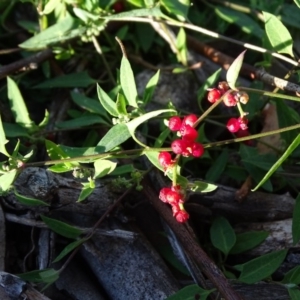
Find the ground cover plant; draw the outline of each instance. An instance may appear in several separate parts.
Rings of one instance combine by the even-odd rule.
[[[299,1],[206,1],[137,0],[123,1],[69,0],[16,0],[1,2],[0,51],[1,100],[0,105],[0,142],[1,242],[0,255],[1,287],[6,298],[17,299],[35,294],[38,299],[81,299],[87,295],[80,295],[86,286],[100,299],[300,299],[299,241],[300,237],[299,156],[299,49],[300,7]],[[82,273],[86,281],[75,277]],[[12,278],[18,283],[12,288]]]

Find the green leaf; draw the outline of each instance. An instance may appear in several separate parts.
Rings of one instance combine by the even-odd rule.
[[[119,115],[118,112],[116,105],[116,104],[104,91],[97,83],[97,91],[99,100],[102,105],[107,112],[111,115],[116,117]]]
[[[134,134],[137,127],[141,124],[152,118],[153,118],[163,113],[168,112],[172,112],[175,110],[171,109],[161,109],[163,110],[158,110],[147,113],[134,119],[127,123],[126,124],[127,127],[129,132],[134,139],[136,139]]]
[[[300,298],[300,290],[296,288],[289,288],[288,291],[291,300],[299,300]]]
[[[201,181],[194,181],[191,183],[189,183],[189,189],[194,192],[198,192],[205,193],[211,192],[217,189],[218,187],[216,185]]]
[[[232,24],[239,26],[243,32],[254,35],[255,36],[260,39],[262,38],[263,32],[259,25],[255,20],[250,17],[245,13],[239,12],[239,11],[224,7],[216,7],[215,10],[216,14],[224,20]]]
[[[117,164],[116,162],[113,162],[109,160],[101,159],[99,159],[94,162],[95,173],[93,178],[100,178],[105,176],[106,175],[111,173],[116,168]]]
[[[17,276],[24,280],[31,282],[44,283],[51,283],[55,281],[59,278],[59,272],[53,269],[46,269],[42,270],[36,270],[28,272],[21,274],[17,274]]]
[[[117,176],[129,173],[131,173],[135,170],[133,165],[131,164],[127,164],[125,165],[119,166],[114,169],[110,174],[110,176]]]
[[[97,146],[102,147],[103,147],[103,152],[107,152],[126,141],[131,135],[126,124],[117,124],[111,128],[100,141]]]
[[[120,80],[121,86],[128,104],[129,105],[136,108],[138,107],[137,102],[137,98],[138,96],[135,81],[133,72],[131,68],[129,60],[124,56],[122,58],[120,70]]]
[[[268,277],[273,273],[274,273],[284,260],[288,250],[282,250],[263,255],[248,262],[239,266],[241,269],[241,273],[239,279],[241,281],[248,284],[252,284],[264,279]]]
[[[55,263],[59,261],[72,251],[77,248],[85,242],[88,240],[84,238],[83,239],[77,240],[67,245],[61,252],[54,260],[52,263]]]
[[[239,73],[243,63],[244,57],[246,50],[244,50],[233,62],[230,66],[228,70],[227,69],[226,79],[230,88],[234,90],[238,90],[236,88],[236,82],[239,75]]]
[[[214,220],[212,225],[210,229],[210,236],[212,243],[215,247],[221,251],[226,255],[227,255],[234,245],[236,241],[236,236],[234,231],[229,222],[223,217],[219,217]]]
[[[45,4],[44,9],[42,12],[42,14],[46,14],[45,15],[49,14],[55,9],[58,4],[59,6],[60,0],[50,0]]]
[[[300,8],[300,0],[294,0],[295,4]]]
[[[295,201],[295,206],[293,210],[292,228],[293,245],[295,245],[299,242],[300,238],[300,195],[299,193]]]
[[[144,92],[143,99],[143,103],[146,104],[150,102],[154,93],[156,87],[158,83],[160,75],[160,70],[158,70],[150,79],[147,84]]]
[[[228,153],[228,149],[226,149],[221,152],[221,153],[213,163],[207,172],[205,178],[207,180],[213,182],[217,181],[224,171],[226,167],[228,160],[229,155]]]
[[[76,37],[81,35],[86,29],[86,28],[80,25],[80,21],[71,17],[72,16],[68,15],[62,20],[55,23],[57,24],[51,26],[45,30],[28,39],[24,42],[19,45],[19,47],[30,50],[40,50],[45,48],[56,43],[65,41]]]
[[[79,106],[84,109],[92,113],[98,114],[103,117],[107,117],[107,114],[103,106],[98,101],[76,92],[71,92],[71,97],[74,102]]]
[[[116,107],[119,115],[128,115],[126,108],[126,100],[123,94],[119,93],[118,94],[116,103]]]
[[[267,181],[271,176],[282,164],[291,154],[298,146],[300,143],[300,134],[298,134],[298,135],[288,148],[283,154],[277,161],[269,170],[267,173],[252,191],[255,191]]]
[[[215,291],[215,289],[209,290],[205,290],[195,284],[191,285],[190,285],[183,288],[175,294],[167,298],[166,300],[193,300],[197,299],[206,300],[209,295],[213,292]]]
[[[57,145],[53,142],[49,140],[45,140],[45,144],[47,152],[49,156],[52,160],[57,160],[67,158],[69,158],[69,156]]]
[[[56,124],[57,127],[60,128],[66,129],[79,128],[96,124],[102,124],[109,125],[103,118],[98,115],[90,113],[88,113],[80,117],[73,119],[57,123]]]
[[[15,178],[17,174],[17,169],[14,169],[6,173],[0,177],[0,193],[2,196],[3,192],[7,192],[13,183]]]
[[[287,272],[281,282],[284,284],[287,284],[292,283],[297,285],[300,284],[300,266],[296,266]]]
[[[269,40],[274,50],[280,53],[288,54],[294,57],[293,50],[293,41],[291,36],[288,30],[278,18],[274,15],[270,13],[263,11],[264,18],[265,22],[265,30]]]
[[[178,51],[177,56],[177,60],[180,61],[185,67],[187,64],[187,53],[186,36],[185,32],[183,28],[180,28],[180,29],[176,38],[176,46]]]
[[[179,20],[184,21],[187,19],[188,12],[190,5],[190,1],[176,0],[160,0],[161,4],[166,8],[166,10],[173,14],[177,16]]]
[[[154,144],[154,148],[157,148],[162,147],[162,146],[166,139],[170,134],[171,130],[170,132],[169,128],[165,128],[167,129],[164,129],[156,139]]]
[[[77,200],[77,202],[80,202],[84,200],[90,195],[92,194],[92,193],[95,189],[95,187],[90,185],[92,184],[89,182],[85,183],[82,183],[83,187]]]
[[[18,201],[22,204],[30,206],[50,206],[49,204],[43,201],[29,197],[27,197],[18,193],[15,189],[14,192],[14,193]]]
[[[236,234],[236,242],[233,247],[230,251],[230,254],[238,254],[249,250],[254,248],[260,244],[267,238],[269,234],[268,232],[260,231],[250,231],[252,232],[247,232],[239,234]]]
[[[73,158],[71,157],[87,156],[99,154],[104,152],[104,150],[103,148],[98,146],[96,147],[71,147],[63,145],[60,145],[60,147],[67,156]]]
[[[82,234],[83,234],[83,231],[75,227],[61,221],[59,221],[55,219],[49,218],[45,216],[41,215],[41,218],[50,229],[58,234],[71,239],[75,239],[78,237]]]
[[[76,88],[83,87],[87,87],[90,85],[95,83],[96,81],[90,77],[87,71],[77,73],[73,73],[66,75],[59,76],[45,81],[33,87],[34,88],[40,89],[51,88],[57,88],[78,87]]]
[[[5,133],[3,127],[2,121],[1,118],[1,114],[0,117],[0,153],[4,154],[5,156],[10,157],[10,156],[6,149],[5,144],[9,141],[6,138]]]
[[[63,173],[71,171],[74,169],[74,168],[75,167],[70,164],[66,165],[68,164],[62,163],[64,164],[56,164],[54,165],[49,167],[48,170],[55,173]]]
[[[3,127],[5,134],[6,137],[30,137],[30,136],[27,129],[23,127],[18,124],[11,123],[7,123],[3,122]],[[4,145],[1,141],[0,143],[3,145]]]
[[[136,17],[160,17],[164,16],[160,10],[159,6],[156,6],[152,8],[143,9],[145,8],[140,9],[136,9],[125,12],[123,12],[118,14],[102,17],[105,18],[106,20],[110,20],[126,18],[131,17],[129,18]]]
[[[28,111],[23,98],[17,85],[10,77],[7,77],[7,81],[8,97],[10,104],[10,106],[16,122],[20,125],[25,128],[34,128],[34,124],[30,118],[29,115]]]

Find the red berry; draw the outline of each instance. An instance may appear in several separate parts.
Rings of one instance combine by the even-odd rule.
[[[176,154],[182,154],[185,150],[186,152],[187,145],[188,147],[188,142],[184,140],[180,139],[176,139],[178,140],[174,140],[171,145],[172,151]]]
[[[185,210],[181,210],[179,206],[172,206],[173,215],[179,223],[183,223],[187,221],[189,217],[189,215]]]
[[[125,7],[123,1],[116,1],[118,2],[114,3],[112,7],[113,9],[116,13],[120,13],[120,12],[124,11]]]
[[[230,93],[226,93],[223,98],[223,101],[225,105],[229,107],[236,106],[237,102],[237,101],[234,94]]]
[[[172,190],[169,188],[162,188],[160,191],[159,195],[159,199],[163,202],[167,202],[167,197],[168,193]]]
[[[197,138],[198,134],[197,130],[191,126],[186,124],[183,124],[180,129],[180,133],[182,137],[183,140],[186,140],[193,141]]]
[[[233,118],[232,118],[228,120],[227,125],[226,125],[229,131],[233,133],[237,132],[240,128],[240,124],[238,120],[239,119]]]
[[[221,91],[219,89],[215,88],[214,88],[210,90],[209,91],[207,97],[207,98],[210,103],[214,103],[218,100],[219,100],[222,95]]]
[[[219,82],[218,85],[218,89],[220,90],[221,94],[223,94],[227,91],[229,90],[229,86],[227,82],[225,81],[221,81],[223,82]]]
[[[182,122],[180,118],[181,117],[175,116],[173,118],[172,116],[169,120],[168,126],[171,131],[176,131],[180,130],[181,124],[182,126]]]
[[[158,160],[161,166],[165,169],[172,165],[173,163],[171,155],[169,152],[160,152],[158,156]]]
[[[191,114],[186,116],[185,116],[182,123],[186,125],[190,125],[192,128],[196,122],[198,118],[195,114]]]
[[[245,116],[243,117],[239,117],[238,120],[240,127],[241,130],[245,130],[248,129],[247,123],[248,125],[248,120]]]
[[[199,157],[203,155],[204,153],[204,148],[202,144],[198,143],[195,142],[192,147],[192,155],[195,157]]]

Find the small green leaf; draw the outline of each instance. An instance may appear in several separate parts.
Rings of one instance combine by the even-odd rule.
[[[255,191],[267,181],[271,176],[282,164],[300,144],[300,134],[297,135],[297,136],[287,149],[283,154],[277,161],[269,170],[266,174],[252,191]]]
[[[265,22],[265,30],[269,40],[271,44],[275,51],[279,53],[283,53],[288,54],[294,57],[293,50],[293,40],[288,30],[278,18],[274,15],[270,13],[263,11],[264,18]]]
[[[49,140],[45,140],[45,144],[47,152],[49,156],[52,160],[57,160],[61,159],[68,158],[70,157],[61,149],[59,145],[57,145],[53,142]]]
[[[188,55],[186,41],[186,36],[185,32],[183,28],[180,28],[176,40],[176,46],[178,51],[177,56],[177,60],[180,61],[185,67],[187,64],[187,53]]]
[[[244,50],[233,62],[230,66],[228,70],[227,69],[226,79],[230,88],[234,90],[236,90],[236,82],[239,75],[239,73],[243,63],[244,57],[246,50]]]
[[[288,291],[289,295],[291,300],[299,300],[300,298],[300,290],[296,288],[289,288]]]
[[[116,104],[104,91],[97,83],[97,91],[99,100],[102,105],[107,112],[111,115],[117,117],[118,115],[118,111],[116,105]]]
[[[252,284],[264,279],[272,275],[281,264],[284,260],[288,250],[282,250],[263,255],[248,262],[239,266],[241,273],[238,279],[243,282],[248,284]]]
[[[96,124],[102,124],[109,125],[103,118],[98,115],[90,113],[88,113],[80,117],[73,119],[57,123],[56,124],[57,127],[60,128],[66,129],[79,128]]]
[[[166,139],[170,134],[170,130],[171,129],[168,128],[164,129],[156,139],[154,144],[154,148],[157,148],[162,147],[162,146]]]
[[[205,193],[211,192],[217,189],[218,187],[216,185],[201,181],[194,181],[191,183],[189,183],[189,189],[194,192],[198,192]]]
[[[74,73],[66,75],[59,76],[45,81],[33,87],[34,88],[40,89],[51,88],[72,87],[78,87],[76,88],[83,87],[87,87],[90,85],[95,83],[96,81],[90,77],[87,71],[83,71],[85,72]]]
[[[42,12],[42,14],[46,14],[45,15],[49,14],[55,9],[58,4],[59,6],[60,0],[50,0],[45,4],[44,9]]]
[[[6,138],[2,123],[1,116],[0,114],[0,153],[4,154],[5,156],[10,157],[10,156],[6,149],[5,144],[9,141]]]
[[[23,98],[17,85],[10,77],[7,77],[7,81],[8,97],[10,104],[10,106],[16,122],[20,125],[25,128],[34,128],[35,125],[30,118],[29,115],[28,111]]]
[[[111,128],[100,141],[97,146],[102,147],[103,147],[104,152],[107,152],[126,141],[131,135],[126,124],[117,124]]]
[[[64,164],[56,164],[54,165],[49,167],[48,170],[55,173],[63,173],[71,171],[74,169],[74,168],[75,167],[70,164],[66,165],[68,164],[62,163]]]
[[[75,19],[68,14],[64,19],[55,23],[55,25],[50,26],[45,30],[26,40],[26,41],[18,46],[25,49],[36,50],[40,50],[45,48],[55,43],[62,42],[81,35],[86,29],[85,27],[81,26],[79,19]]]
[[[15,178],[17,174],[17,169],[14,169],[6,173],[0,177],[0,194],[3,194],[3,192],[7,192],[10,188],[13,183]]]
[[[22,204],[30,206],[50,206],[49,204],[43,201],[29,197],[27,197],[18,193],[15,189],[14,192],[14,193],[18,201]]]
[[[55,263],[59,261],[72,251],[77,248],[85,242],[88,240],[84,238],[83,239],[77,240],[67,245],[61,252],[54,260],[52,263]]]
[[[82,233],[83,235],[83,231],[75,227],[61,221],[59,221],[55,219],[49,218],[45,216],[41,215],[41,218],[50,229],[58,234],[71,239],[75,239],[81,235]]]
[[[119,166],[114,169],[110,174],[110,176],[116,176],[123,175],[128,173],[132,173],[135,170],[133,165],[131,164],[127,164],[125,165]]]
[[[120,80],[121,86],[128,104],[129,105],[133,107],[138,107],[137,102],[137,98],[138,96],[135,82],[134,75],[132,70],[128,59],[124,56],[122,58],[120,70]]]
[[[150,79],[147,84],[144,92],[143,99],[143,103],[146,104],[150,102],[154,93],[156,87],[158,83],[160,75],[160,70],[158,70]]]
[[[295,4],[300,8],[300,0],[294,0]]]
[[[46,269],[42,270],[36,270],[28,272],[22,274],[18,274],[17,276],[24,280],[31,282],[44,283],[51,283],[55,281],[59,278],[59,272],[53,269]]]
[[[197,299],[206,300],[209,295],[213,292],[215,291],[215,289],[209,290],[205,290],[195,284],[191,285],[190,285],[183,288],[175,294],[167,298],[166,300],[193,300]]]
[[[240,12],[236,10],[220,6],[215,8],[215,12],[224,20],[232,24],[239,26],[243,32],[254,35],[255,36],[260,39],[262,38],[263,31],[255,20],[250,17],[245,13]]]
[[[116,162],[113,162],[109,160],[101,159],[99,159],[94,162],[95,173],[93,178],[100,178],[105,176],[106,175],[111,173],[116,168],[117,164]]]
[[[254,248],[260,244],[267,238],[269,234],[268,232],[260,231],[250,231],[252,232],[247,232],[239,234],[236,234],[236,242],[233,247],[230,251],[230,254],[238,254],[249,250]]]
[[[296,266],[287,272],[281,282],[284,284],[287,284],[292,283],[297,285],[300,284],[300,266]]]
[[[99,101],[98,101],[76,92],[71,92],[71,97],[74,102],[79,106],[84,109],[92,113],[98,114],[103,117],[107,117],[107,114],[104,108]]]
[[[161,4],[166,8],[166,10],[175,15],[176,15],[179,20],[184,21],[187,19],[188,12],[190,5],[190,1],[182,0],[175,0],[177,1],[171,0],[160,0]]]
[[[28,129],[27,129],[23,127],[18,124],[11,123],[7,123],[3,122],[3,127],[5,134],[6,137],[30,137],[29,132],[28,134]],[[0,143],[1,145],[5,145],[1,142]]]
[[[130,132],[131,136],[135,138],[135,131],[138,126],[143,123],[150,119],[155,117],[163,113],[169,112],[173,112],[175,110],[169,109],[161,109],[163,110],[158,110],[147,113],[134,119],[127,123],[126,124],[127,127],[129,132]]]
[[[205,178],[207,180],[213,182],[217,181],[224,171],[228,162],[228,156],[229,158],[228,150],[226,149],[221,152],[221,153],[216,159],[211,166],[207,172]]]
[[[129,115],[127,114],[126,105],[126,100],[123,94],[119,93],[118,94],[116,103],[116,107],[119,115]]]
[[[293,245],[295,245],[299,242],[300,238],[300,195],[299,193],[295,201],[295,206],[293,210],[292,228]]]
[[[212,243],[215,247],[221,251],[226,255],[227,255],[234,245],[236,241],[236,236],[234,231],[229,222],[223,217],[219,217],[214,220],[214,221],[210,229],[210,236]]]
[[[87,156],[99,154],[104,152],[104,150],[103,148],[98,146],[96,147],[73,147],[62,145],[60,145],[60,147],[68,157],[71,157]]]
[[[92,193],[95,189],[95,187],[91,187],[91,183],[89,182],[85,183],[82,183],[83,187],[77,200],[77,202],[80,202],[84,200],[90,195],[92,194]]]

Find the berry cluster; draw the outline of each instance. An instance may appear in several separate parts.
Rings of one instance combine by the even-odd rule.
[[[207,98],[209,102],[214,103],[223,97],[223,102],[227,107],[231,107],[239,105],[240,114],[240,118],[232,118],[228,120],[227,124],[227,128],[230,132],[235,133],[241,130],[247,130],[248,128],[247,123],[248,125],[248,120],[245,116],[247,115],[242,110],[239,103],[245,104],[248,102],[249,98],[248,94],[244,92],[236,91],[229,90],[229,86],[228,86],[227,82],[220,82],[216,88],[209,89],[208,93]]]
[[[177,132],[177,135],[181,137],[181,139],[177,139],[172,142],[171,147],[172,151],[176,154],[188,157],[188,156],[199,157],[204,154],[204,147],[200,143],[196,142],[198,136],[198,132],[194,127],[197,120],[197,116],[191,113],[182,119],[178,116],[174,116],[169,119],[168,124],[169,129],[174,132]],[[177,221],[181,223],[185,222],[190,217],[183,207],[184,199],[184,195],[179,184],[170,188],[163,188],[160,192],[159,197],[162,201],[171,205],[173,214]],[[168,152],[160,152],[158,158],[159,163],[163,168],[166,173],[170,167],[171,169],[177,161],[173,160],[171,154]]]
[[[193,127],[197,120],[197,115],[191,114],[182,119],[177,116],[171,117],[169,121],[168,126],[171,131],[177,131],[177,133],[182,139],[177,139],[172,142],[171,146],[172,150],[175,154],[179,154],[186,157],[191,156],[195,157],[199,157],[203,155],[204,151],[203,146],[195,141],[198,136],[197,130]]]
[[[189,217],[189,215],[185,210],[183,206],[184,200],[184,195],[179,185],[175,185],[177,186],[173,186],[170,188],[162,188],[159,195],[160,200],[171,205],[172,209],[173,215],[176,219],[178,222],[183,223],[187,221]]]

